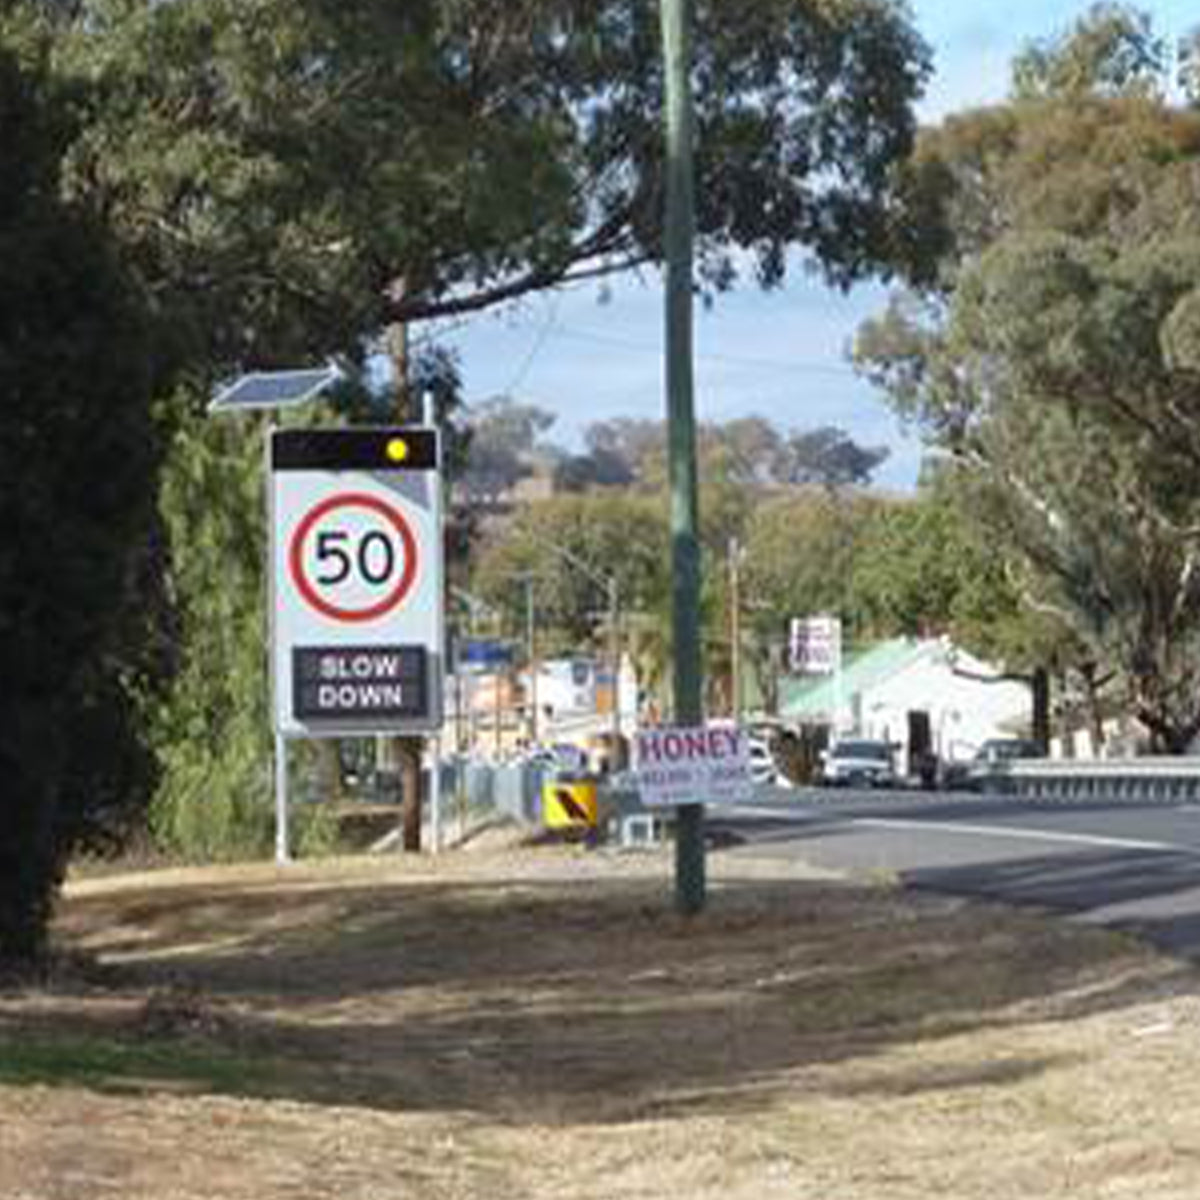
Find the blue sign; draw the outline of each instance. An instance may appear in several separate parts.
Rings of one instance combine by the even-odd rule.
[[[458,660],[462,665],[490,667],[511,665],[514,658],[514,645],[510,642],[505,642],[492,639],[464,639],[458,643]]]

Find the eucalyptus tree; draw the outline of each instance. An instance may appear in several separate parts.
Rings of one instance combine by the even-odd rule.
[[[509,396],[499,396],[472,407],[466,415],[470,436],[465,465],[457,480],[457,489],[466,503],[493,506],[521,480],[532,474],[540,436],[552,427],[555,415],[536,405],[519,403]]]
[[[617,644],[630,657],[642,686],[660,695],[670,663],[669,576],[669,536],[664,508],[658,496],[602,487],[589,493],[564,493],[522,506],[509,521],[493,528],[476,557],[469,589],[501,615],[501,628],[520,637],[530,613],[526,606],[532,601],[541,655],[576,654],[589,650],[606,659]]]
[[[863,447],[843,430],[830,425],[815,429],[794,433],[789,437],[783,457],[783,474],[788,482],[799,484],[819,484],[831,490],[853,485],[866,485],[888,456],[888,447]]]
[[[1200,154],[1200,114],[1171,106],[1158,89],[1165,65],[1145,21],[1134,11],[1107,5],[1093,10],[1071,34],[1017,61],[1017,95],[1007,104],[954,117],[924,135],[907,173],[913,225],[926,245],[938,247],[937,265],[859,334],[859,362],[887,388],[896,407],[957,463],[962,501],[987,531],[996,552],[1016,564],[1027,605],[1064,621],[1093,659],[1119,669],[1129,704],[1161,749],[1182,750],[1200,728],[1200,488],[1196,469],[1200,462],[1200,291],[1200,225],[1194,200],[1194,179]]]
[[[71,156],[70,186],[99,198],[161,302],[171,305],[183,349],[217,362],[280,361],[350,345],[393,324],[472,312],[539,290],[655,263],[661,258],[661,69],[657,5],[649,0],[200,0],[81,0],[65,6],[30,3],[17,8],[52,15],[56,65],[90,97],[90,119]],[[790,248],[801,247],[832,282],[844,285],[893,259],[892,165],[911,143],[914,104],[929,68],[927,49],[896,0],[703,0],[697,6],[698,243],[701,278],[711,290],[729,286],[743,255],[764,286],[781,282]]]

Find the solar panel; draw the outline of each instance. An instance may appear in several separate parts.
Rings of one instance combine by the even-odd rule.
[[[337,367],[328,366],[320,368],[261,372],[253,372],[242,376],[216,394],[209,405],[209,412],[231,409],[279,407],[301,403],[312,398],[339,378]]]

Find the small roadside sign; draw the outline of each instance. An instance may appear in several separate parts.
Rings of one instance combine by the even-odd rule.
[[[648,808],[695,804],[733,802],[749,798],[754,793],[748,733],[734,726],[654,728],[639,730],[635,737],[635,769],[642,801]]]
[[[275,725],[280,734],[334,734],[425,733],[439,728],[444,649],[443,629],[441,498],[436,431],[424,428],[281,429],[270,440],[271,513],[272,661]]]
[[[840,668],[842,653],[840,618],[828,615],[820,615],[804,619],[796,618],[791,621],[789,641],[790,668],[792,673],[824,675],[837,673]]]

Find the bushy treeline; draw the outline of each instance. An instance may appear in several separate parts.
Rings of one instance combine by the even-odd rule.
[[[0,177],[0,487],[3,498],[0,554],[0,961],[34,961],[41,955],[54,891],[73,852],[117,838],[146,806],[155,773],[142,731],[137,696],[146,696],[155,672],[151,611],[157,606],[155,506],[162,442],[149,406],[154,376],[152,321],[138,288],[124,271],[103,226],[87,210],[61,200],[58,174],[62,150],[72,131],[70,107],[45,74],[22,66],[0,46],[0,144],[5,150]]]

